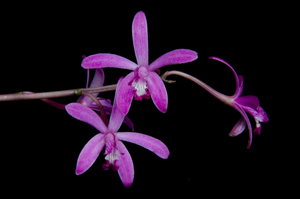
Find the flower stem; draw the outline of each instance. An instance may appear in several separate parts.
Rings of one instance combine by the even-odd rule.
[[[35,93],[24,91],[26,92],[21,92],[13,94],[8,94],[0,95],[0,101],[13,101],[24,100],[43,99],[50,98],[67,97],[69,96],[80,95],[82,91],[83,92],[94,93],[99,92],[99,93],[108,91],[112,91],[116,89],[116,84],[112,85],[99,87],[75,89],[60,91],[47,92]]]
[[[106,126],[108,127],[108,119],[105,111],[102,105],[99,101],[95,96],[88,92],[82,92],[82,95],[90,97],[96,104],[98,106],[99,110],[99,112],[98,112],[100,117]]]
[[[231,106],[232,102],[232,101],[231,97],[225,95],[215,90],[200,80],[188,74],[178,71],[166,71],[161,77],[163,81],[167,82],[168,83],[173,83],[176,81],[172,80],[166,80],[166,78],[170,75],[176,75],[181,76],[185,78],[190,80],[198,85],[204,89],[212,95],[224,103]]]

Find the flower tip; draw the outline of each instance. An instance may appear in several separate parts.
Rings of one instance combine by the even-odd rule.
[[[131,187],[131,186],[133,182],[123,182],[123,185],[127,188]]]
[[[146,14],[142,11],[138,11],[140,12],[137,12],[135,16],[141,15],[145,15]]]
[[[216,59],[218,57],[210,56],[209,59]]]
[[[77,176],[83,174],[81,173],[85,173],[83,171],[77,168],[76,167],[75,173]]]
[[[247,149],[251,149],[250,148],[252,141],[250,139],[248,142]]]

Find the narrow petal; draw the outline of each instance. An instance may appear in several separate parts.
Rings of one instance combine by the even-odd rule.
[[[229,67],[232,71],[234,75],[236,83],[236,90],[234,95],[232,96],[238,96],[239,88],[240,85],[238,76],[237,75],[237,74],[231,65],[225,61],[217,57],[212,57],[214,56],[210,57],[209,58],[209,59],[213,59],[223,63]]]
[[[91,167],[99,155],[105,144],[104,138],[104,134],[98,133],[100,134],[95,135],[92,139],[89,140],[82,150],[78,158],[77,163],[76,170],[76,174],[79,175],[83,173]]]
[[[132,131],[134,131],[134,127],[133,122],[130,120],[131,119],[126,116],[124,119],[124,123],[129,127],[130,127]]]
[[[98,69],[96,69],[94,77],[91,83],[90,88],[96,87],[100,87],[103,86],[104,82],[104,73],[102,69],[100,68]],[[84,105],[89,106],[93,101],[90,97],[86,96],[82,96],[76,101]],[[93,93],[91,94],[95,96],[95,97],[100,93]]]
[[[98,53],[100,54],[95,54],[87,57],[82,60],[81,66],[86,69],[101,68],[110,67],[126,69],[133,70],[137,67],[138,67],[135,63],[123,57],[114,54],[102,53]]]
[[[125,187],[129,187],[132,185],[134,177],[134,168],[132,159],[127,149],[121,141],[117,141],[116,143],[118,148],[120,152],[119,159],[119,167],[118,172],[121,180]]]
[[[249,138],[247,148],[249,149],[251,145],[252,141],[252,129],[250,121],[247,115],[243,109],[244,108],[242,108],[236,103],[232,106],[238,111],[239,111],[246,122],[248,128],[249,134]]]
[[[167,147],[164,143],[157,139],[147,135],[139,133],[129,132],[117,132],[116,135],[118,139],[130,142],[141,146],[153,152],[160,157],[164,159],[167,159],[170,153]]]
[[[100,68],[98,69],[96,69],[95,72],[93,79],[89,87],[90,87],[90,88],[103,86],[105,77],[104,74],[103,70]]]
[[[148,77],[147,79],[147,83],[149,91],[151,95],[151,97],[156,107],[163,113],[164,113],[167,111],[168,101],[168,97],[166,89],[164,84],[160,77],[154,72],[150,72]]]
[[[229,134],[229,136],[236,136],[240,134],[244,131],[246,126],[246,122],[244,118],[243,117],[239,119],[239,120],[233,128]]]
[[[116,94],[116,99],[117,105],[120,111],[126,116],[129,111],[133,97],[133,87],[130,85],[129,85],[132,81],[134,77],[134,72],[131,72],[124,78]]]
[[[256,111],[258,111],[259,105],[259,101],[257,97],[256,96],[248,95],[250,96],[245,96],[239,97],[236,99],[235,100],[238,104],[242,106],[243,108],[248,107]]]
[[[108,130],[111,132],[116,133],[119,129],[124,120],[125,115],[121,113],[121,112],[117,106],[116,100],[116,96],[114,99],[114,104],[113,104],[111,116],[109,121]],[[123,81],[124,77],[121,77],[117,83],[116,92],[118,92],[122,81]]]
[[[148,42],[147,25],[147,21],[144,12],[140,11],[135,16],[133,20],[132,26],[132,30],[133,42],[135,53],[138,65],[141,66],[148,66]]]
[[[71,103],[65,106],[66,110],[72,117],[73,117],[79,120],[87,123],[91,125],[101,132],[101,133],[105,133],[107,132],[107,128],[99,116],[91,109],[81,104],[77,103]]]
[[[162,67],[167,65],[178,64],[186,63],[191,62],[197,59],[198,57],[196,52],[191,50],[185,49],[177,49],[175,50],[174,50],[164,54],[157,59],[149,65],[148,69],[151,71],[155,71],[154,70]]]
[[[234,96],[236,98],[240,96],[241,96],[241,95],[243,91],[243,81],[244,83],[243,78],[240,74],[238,77],[239,81],[239,86],[238,90]]]
[[[111,115],[112,110],[112,106],[110,101],[109,99],[97,98],[102,105],[106,112],[106,114]],[[134,130],[134,126],[131,120],[126,116],[125,115],[124,122],[124,123],[132,129],[133,132]],[[88,106],[88,107],[94,110],[99,111],[99,109],[97,105],[93,102]]]

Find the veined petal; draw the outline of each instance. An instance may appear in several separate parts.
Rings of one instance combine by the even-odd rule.
[[[129,111],[133,97],[133,87],[130,85],[128,84],[133,81],[134,76],[134,72],[131,72],[125,77],[121,83],[119,88],[117,92],[116,90],[116,99],[117,105],[120,111],[126,116]]]
[[[234,95],[232,96],[238,96],[239,88],[240,86],[239,79],[236,72],[235,71],[231,65],[225,61],[217,57],[212,57],[214,56],[210,57],[209,58],[209,59],[213,59],[223,63],[227,65],[232,71],[234,75],[236,83],[236,90]]]
[[[79,175],[83,173],[91,167],[99,155],[105,144],[104,138],[104,134],[98,133],[98,134],[93,137],[93,138],[89,140],[82,150],[78,158],[77,162],[76,171],[76,175]]]
[[[138,67],[135,63],[121,56],[115,55],[116,54],[102,53],[98,53],[100,54],[95,54],[87,57],[82,60],[81,66],[86,69],[101,68],[110,67],[126,69],[133,70]]]
[[[244,118],[243,117],[239,119],[239,120],[233,128],[229,134],[229,136],[236,136],[240,134],[244,131],[246,126],[246,122]]]
[[[234,106],[233,107],[238,111],[239,111],[246,122],[248,128],[249,134],[249,139],[247,147],[249,149],[251,145],[252,141],[252,129],[250,121],[247,115],[243,109],[244,108],[242,108],[236,103],[232,105]]]
[[[99,69],[96,69],[94,77],[91,83],[90,88],[96,87],[100,87],[103,86],[104,82],[104,73],[102,69],[101,68],[97,68]],[[82,104],[87,106],[91,104],[93,101],[90,97],[86,96],[82,96],[76,101],[79,102]],[[95,97],[100,93],[93,93],[91,94],[95,96]],[[89,70],[88,68],[87,70]]]
[[[257,97],[256,96],[248,95],[250,96],[245,96],[239,97],[236,99],[234,100],[245,109],[246,108],[250,108],[256,111],[258,111],[259,105],[259,101]]]
[[[140,11],[141,12],[136,13],[135,17],[134,17],[132,25],[132,29],[133,43],[136,57],[138,65],[141,66],[148,66],[148,42],[147,25],[147,21],[144,12]]]
[[[139,133],[129,132],[117,132],[116,135],[118,139],[130,142],[141,146],[153,152],[160,157],[164,159],[167,159],[170,153],[167,147],[164,143],[157,139],[147,135]]]
[[[134,177],[134,168],[132,159],[127,149],[122,142],[118,140],[116,143],[117,147],[120,152],[118,159],[119,163],[119,167],[118,172],[121,180],[125,187],[129,187],[132,185]]]
[[[178,64],[186,63],[191,62],[197,59],[198,57],[196,52],[191,50],[185,49],[177,49],[175,50],[174,50],[164,54],[157,59],[148,66],[148,68],[150,71],[154,71],[154,70],[162,67],[167,65]]]
[[[100,117],[91,109],[81,104],[77,103],[71,103],[65,106],[67,112],[73,117],[79,120],[87,123],[91,125],[101,132],[101,133],[105,133],[107,132],[107,128]]]
[[[256,121],[257,122],[268,122],[269,120],[265,111],[259,106],[258,111],[255,110],[251,108],[246,106],[242,106],[244,110],[250,114]]]
[[[258,113],[261,115],[262,119],[260,122],[268,122],[269,121],[269,117],[268,119],[266,112],[261,108],[263,107],[259,107],[258,109]]]
[[[147,78],[147,83],[149,91],[151,95],[151,97],[156,107],[163,113],[164,113],[167,111],[168,101],[168,97],[166,89],[164,84],[160,77],[154,72],[150,72],[148,77]]]
[[[111,116],[109,121],[108,130],[111,132],[116,133],[119,129],[124,120],[125,115],[121,113],[121,112],[117,106],[116,100],[116,96],[114,99],[114,104],[113,104]],[[116,92],[119,92],[120,85],[124,78],[125,77],[121,77],[117,83]]]

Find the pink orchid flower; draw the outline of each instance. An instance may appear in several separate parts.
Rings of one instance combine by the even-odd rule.
[[[232,66],[228,64],[228,63],[221,59],[216,57],[210,57],[208,58],[213,59],[221,62],[225,64],[231,69],[234,74],[236,83],[236,90],[233,96],[226,96],[222,94],[215,94],[220,96],[219,98],[224,99],[221,101],[223,101],[230,106],[234,108],[241,113],[242,117],[236,124],[233,128],[229,134],[231,136],[236,136],[242,133],[247,125],[249,132],[249,139],[247,148],[250,148],[252,141],[252,129],[249,118],[245,112],[245,111],[249,113],[255,120],[256,124],[256,127],[253,132],[259,135],[261,132],[261,126],[260,122],[268,122],[269,120],[266,113],[259,104],[259,99],[255,96],[250,95],[246,96],[241,96],[243,89],[243,77],[240,75],[238,76]]]
[[[128,151],[121,140],[131,142],[141,146],[153,152],[160,157],[164,159],[167,159],[169,155],[169,151],[166,145],[157,139],[143,134],[131,132],[117,132],[123,122],[124,116],[119,110],[114,101],[112,112],[108,126],[106,126],[98,115],[91,109],[79,103],[72,103],[67,105],[66,108],[67,112],[73,117],[89,124],[101,132],[91,138],[82,150],[77,161],[76,172],[77,176],[83,173],[90,168],[97,158],[105,145],[105,154],[106,164],[102,164],[105,170],[111,166],[113,170],[117,170],[124,186],[128,187],[132,185],[134,176],[134,169],[132,159]],[[121,77],[120,79],[116,91],[120,88]]]
[[[103,86],[105,77],[103,70],[100,68],[101,69],[96,69],[93,79],[89,87],[91,88]],[[82,96],[78,98],[77,102],[94,110],[99,111],[99,109],[95,102],[89,97],[87,96]],[[92,95],[94,95],[96,97],[103,107],[106,113],[110,115],[112,110],[111,100],[98,97],[97,97],[99,93],[92,93]],[[124,122],[124,123],[128,125],[132,130],[133,131],[134,130],[134,126],[131,120],[126,116],[125,115]],[[87,82],[86,87],[88,87],[89,81],[89,71],[88,69]]]
[[[148,45],[147,22],[144,12],[140,11],[134,17],[132,26],[133,44],[138,65],[123,57],[113,54],[104,53],[96,54],[86,57],[82,62],[82,67],[86,69],[112,67],[132,70],[134,71],[127,75],[121,83],[118,96],[116,100],[118,107],[123,114],[127,114],[129,111],[133,97],[134,96],[135,100],[149,99],[150,95],[155,105],[161,112],[165,113],[167,109],[168,99],[167,91],[163,82],[155,70],[167,65],[187,63],[197,59],[197,53],[194,51],[186,49],[177,49],[164,54],[149,65],[148,62]]]

